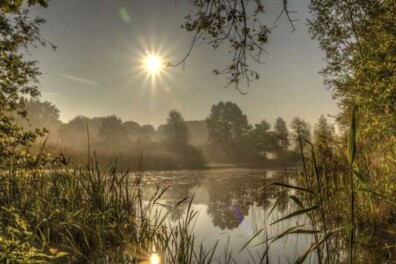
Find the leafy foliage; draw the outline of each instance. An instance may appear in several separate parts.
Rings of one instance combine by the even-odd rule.
[[[39,94],[37,87],[38,77],[40,73],[37,66],[37,61],[26,59],[26,54],[30,46],[40,44],[45,46],[46,42],[42,40],[39,32],[39,28],[45,21],[40,18],[29,19],[28,11],[19,9],[23,1],[2,1],[0,6],[3,12],[0,12],[0,114],[0,166],[6,166],[11,163],[13,164],[24,163],[23,153],[25,148],[31,145],[31,144],[37,136],[43,135],[43,131],[38,130],[34,131],[23,131],[21,127],[15,123],[14,112],[22,118],[26,118],[26,111],[24,108],[25,101],[24,97],[38,98]],[[29,1],[30,6],[37,1]],[[46,3],[41,1],[40,4]]]
[[[209,137],[208,138],[209,143],[213,146],[219,156],[219,160],[231,162],[244,161],[245,159],[249,160],[250,156],[255,153],[252,150],[254,147],[250,139],[251,126],[248,122],[247,116],[243,114],[240,108],[235,103],[229,102],[220,102],[217,104],[212,106],[210,115],[206,119]]]
[[[223,74],[227,76],[228,81],[226,85],[234,85],[241,93],[245,93],[239,87],[240,80],[244,80],[249,84],[250,81],[259,79],[259,75],[255,70],[251,70],[248,60],[251,59],[260,64],[262,63],[262,56],[266,51],[264,47],[268,40],[272,28],[263,23],[264,11],[265,13],[264,5],[261,0],[190,0],[190,4],[192,7],[191,11],[186,17],[186,22],[181,26],[189,32],[194,32],[194,37],[189,51],[185,58],[179,63],[176,66],[184,62],[190,54],[194,46],[202,41],[216,49],[228,43],[229,49],[229,53],[233,54],[231,63],[223,69],[217,69],[213,71],[216,75]],[[286,15],[294,31],[293,19],[289,15],[294,12],[288,10],[287,1],[283,1],[283,8],[280,13],[278,19],[282,14]]]
[[[258,124],[255,124],[254,128],[251,133],[251,138],[254,143],[255,146],[258,153],[258,155],[264,155],[265,158],[269,153],[274,152],[276,148],[277,149],[275,136],[273,132],[269,130],[271,129],[270,125],[267,121],[263,120]]]
[[[287,152],[289,145],[290,147],[290,142],[288,136],[289,136],[289,132],[285,121],[280,117],[278,117],[275,122],[273,129],[274,129],[273,134],[275,138],[277,147],[276,151],[279,157],[280,156]]]
[[[52,248],[52,252],[45,253],[43,250],[32,245],[32,241],[34,237],[34,234],[31,229],[28,222],[20,216],[15,208],[10,208],[0,207],[0,219],[2,223],[0,226],[0,262],[5,263],[43,263],[48,262],[52,259],[67,255],[67,253],[59,251],[56,249]]]
[[[335,143],[336,138],[334,128],[334,126],[328,123],[327,119],[322,115],[315,126],[313,134],[315,148],[318,165],[323,169],[329,168],[333,161],[333,150]]]
[[[240,138],[247,137],[251,128],[247,120],[247,116],[243,114],[241,110],[235,103],[229,102],[220,102],[217,104],[212,106],[211,113],[206,119],[209,132],[209,141],[222,144],[229,144],[232,140]]]
[[[358,105],[362,119],[361,128],[367,141],[381,141],[390,147],[395,145],[394,131],[396,127],[395,110],[396,91],[395,86],[396,62],[395,57],[396,37],[395,28],[396,20],[395,15],[396,5],[395,1],[389,0],[384,1],[376,0],[365,1],[361,0],[344,0],[340,1],[312,1],[310,7],[314,17],[310,22],[310,29],[314,37],[319,40],[320,46],[326,53],[327,66],[321,71],[326,79],[326,83],[333,93],[334,97],[339,99],[343,110],[340,120],[347,125],[353,106]]]
[[[311,128],[310,124],[301,118],[299,117],[294,117],[291,122],[290,125],[294,133],[296,138],[301,137],[302,141],[302,148],[305,149],[306,144],[305,140],[310,140],[311,138]],[[295,149],[298,153],[300,150],[300,146],[296,139]]]
[[[169,115],[164,129],[166,140],[168,145],[175,148],[182,147],[188,145],[190,134],[186,124],[183,117],[182,117],[181,113],[175,110],[173,110],[169,112]]]
[[[24,2],[23,0],[2,0],[0,3],[0,9],[2,12],[9,13],[18,13],[20,10]],[[28,0],[26,1],[28,6],[32,6],[37,4],[43,7],[47,7],[48,5],[49,0]]]

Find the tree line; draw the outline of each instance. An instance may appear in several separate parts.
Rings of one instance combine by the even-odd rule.
[[[212,106],[209,114],[205,120],[186,121],[180,111],[171,110],[163,125],[156,128],[149,124],[141,125],[133,121],[123,121],[115,115],[91,118],[80,115],[63,124],[59,119],[60,110],[50,102],[31,99],[24,102],[27,119],[16,120],[26,131],[45,128],[49,133],[47,147],[51,152],[62,153],[71,157],[75,162],[84,162],[87,158],[87,149],[94,150],[97,157],[110,161],[116,157],[123,164],[127,167],[137,168],[139,159],[143,157],[145,167],[166,169],[181,168],[196,168],[209,164],[292,165],[300,153],[300,144],[298,140],[298,134],[303,139],[301,142],[303,149],[307,148],[307,141],[313,141],[319,152],[328,158],[331,154],[331,148],[335,143],[336,135],[333,127],[323,115],[313,127],[300,117],[294,117],[289,125],[282,117],[277,118],[272,125],[265,119],[256,124],[251,124],[247,117],[236,103],[230,102],[220,102]]]

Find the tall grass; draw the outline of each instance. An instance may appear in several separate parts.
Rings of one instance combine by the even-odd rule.
[[[161,258],[163,263],[213,263],[216,247],[208,249],[196,242],[196,238],[192,230],[192,225],[197,213],[192,210],[190,200],[186,216],[175,226],[168,224],[167,219],[171,211],[159,202],[166,189],[159,186],[149,201],[143,201],[144,178],[141,172],[135,174],[118,172],[115,164],[103,167],[96,162],[91,161],[88,167],[68,167],[58,164],[43,165],[30,168],[24,167],[0,172],[0,263],[84,263],[102,260],[106,263],[139,263],[149,260],[155,253]],[[186,198],[175,205],[188,202]]]
[[[43,153],[44,144],[34,161],[24,165],[11,163],[10,168],[0,170],[0,263],[84,263],[97,261],[107,263],[149,263],[151,257],[158,255],[163,263],[236,263],[228,250],[219,258],[217,244],[211,248],[207,248],[198,242],[193,230],[194,222],[198,213],[192,210],[192,199],[185,197],[173,206],[178,206],[183,203],[188,203],[187,214],[173,226],[167,221],[171,208],[160,203],[166,188],[159,185],[150,200],[144,202],[143,195],[145,183],[143,173],[118,172],[116,162],[103,167],[88,153],[88,166],[66,166],[65,158],[48,159]],[[310,151],[308,155],[302,144],[305,139],[298,137],[302,166],[301,173],[296,173],[296,183],[280,182],[271,183],[272,186],[292,191],[286,198],[295,205],[296,210],[270,223],[272,225],[301,216],[306,216],[308,223],[292,225],[276,236],[268,238],[266,230],[259,230],[240,250],[245,250],[252,241],[264,234],[264,240],[256,246],[263,246],[263,253],[260,257],[260,263],[269,263],[269,252],[276,241],[291,235],[301,235],[312,236],[312,244],[295,259],[294,263],[304,263],[311,254],[316,254],[317,263],[361,263],[359,252],[365,225],[371,228],[371,221],[378,223],[384,222],[376,214],[376,207],[387,208],[395,205],[388,195],[392,193],[391,187],[381,186],[380,177],[371,179],[363,165],[365,155],[358,150],[359,121],[357,108],[352,114],[347,146],[339,154],[332,157],[330,169],[323,169],[317,162],[314,143],[306,141]],[[274,204],[265,219],[268,219],[281,199],[286,197],[281,197]],[[371,219],[367,216],[371,212]]]
[[[292,185],[287,182],[276,182],[269,185],[285,189],[295,193],[288,196],[291,202],[296,205],[296,210],[281,217],[272,223],[273,224],[305,215],[308,222],[303,224],[299,223],[294,226],[289,226],[286,230],[270,239],[266,238],[261,244],[268,244],[262,256],[267,256],[272,244],[276,241],[286,236],[300,234],[312,236],[312,243],[293,263],[303,263],[311,253],[316,252],[318,263],[371,263],[366,259],[362,259],[356,247],[372,246],[369,241],[367,245],[363,245],[364,234],[369,231],[369,237],[373,235],[372,231],[382,220],[373,215],[370,221],[374,221],[372,226],[368,220],[367,208],[374,210],[373,203],[385,208],[394,207],[394,202],[387,195],[378,193],[369,185],[368,176],[363,177],[359,170],[358,154],[359,120],[358,108],[355,108],[352,113],[346,148],[340,153],[331,157],[331,166],[326,169],[321,168],[317,162],[314,144],[298,135],[297,141],[300,147],[301,163],[301,173],[296,174],[297,184]],[[310,155],[307,155],[302,143],[304,140],[307,144]],[[381,263],[381,256],[379,255],[374,258],[375,263]],[[278,199],[270,211],[270,214],[278,204]],[[356,244],[358,233],[361,240]],[[267,186],[261,189],[266,190]],[[357,200],[357,196],[362,198]],[[360,226],[361,230],[357,231]],[[251,242],[250,240],[245,247]],[[259,234],[260,230],[255,236]]]
[[[354,169],[354,165],[357,152],[357,144],[359,132],[359,117],[357,108],[355,107],[353,110],[352,115],[349,135],[348,140],[348,159],[350,170],[349,168],[350,188],[350,233],[349,242],[350,240],[349,249],[349,263],[352,264],[353,262],[353,257],[354,235],[355,216],[354,212],[355,210],[354,179],[354,175],[353,173]]]

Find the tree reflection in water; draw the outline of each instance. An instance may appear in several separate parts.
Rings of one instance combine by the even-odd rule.
[[[161,177],[156,177],[154,172],[150,180],[150,184],[145,185],[145,197],[150,197],[158,183],[169,188],[162,198],[162,202],[172,208],[170,215],[171,221],[176,221],[182,218],[187,207],[188,199],[183,203],[176,206],[183,199],[192,197],[197,192],[192,204],[204,204],[208,207],[206,212],[210,217],[214,226],[218,227],[222,230],[232,230],[240,226],[244,219],[249,213],[250,208],[255,205],[264,209],[268,207],[278,194],[280,188],[267,188],[263,191],[259,191],[260,188],[267,184],[272,180],[283,176],[283,172],[275,172],[269,180],[266,170],[256,169],[218,169],[214,170],[160,172]],[[287,207],[287,199],[279,204],[279,209],[284,211]],[[250,229],[246,232],[252,233]]]

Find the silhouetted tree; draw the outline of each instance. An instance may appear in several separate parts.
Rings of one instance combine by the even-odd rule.
[[[24,108],[27,114],[26,116],[26,120],[22,119],[22,123],[23,127],[28,130],[39,128],[40,129],[44,128],[52,132],[56,132],[60,125],[62,124],[59,118],[60,111],[56,106],[47,101],[42,102],[37,99],[32,98],[28,100],[25,100],[24,104]]]
[[[192,121],[186,121],[186,124],[191,135],[190,142],[190,144],[195,145],[202,145],[206,143],[208,139],[208,132],[207,125],[205,121],[205,120],[196,120]]]
[[[251,127],[248,122],[246,115],[244,115],[239,107],[235,103],[229,102],[219,102],[218,104],[212,106],[210,115],[206,119],[209,137],[208,140],[212,144],[213,150],[216,152],[220,159],[230,159],[234,162],[250,159],[253,154],[254,157],[254,147],[249,138]]]
[[[305,140],[311,141],[311,128],[309,123],[299,117],[294,117],[292,120],[290,125],[295,135],[295,149],[298,153],[300,150],[300,146],[298,140],[297,140],[299,135],[301,138],[301,142],[304,150],[307,143],[306,144]]]
[[[142,135],[143,133],[144,137],[151,137],[155,136],[156,132],[155,128],[151,125],[150,124],[146,124],[141,127]]]
[[[318,164],[320,167],[325,168],[329,166],[332,162],[333,149],[333,145],[335,142],[335,134],[334,127],[328,123],[327,119],[322,115],[319,119],[317,124],[315,124],[314,133],[313,132],[314,138],[314,142]]]
[[[185,167],[190,168],[203,166],[202,165],[204,162],[203,156],[199,150],[195,147],[189,144],[190,134],[186,124],[180,112],[173,110],[171,110],[167,119],[167,123],[161,128],[158,129],[164,133],[164,139],[165,145],[169,151],[173,154],[176,162],[180,168]]]
[[[210,115],[208,116],[206,120],[209,132],[209,141],[211,142],[223,144],[224,143],[228,144],[233,140],[239,138],[248,137],[251,127],[248,122],[246,115],[244,115],[239,107],[235,103],[229,102],[219,102],[218,104],[212,106]]]
[[[129,135],[133,137],[137,137],[141,135],[142,131],[142,127],[136,122],[132,121],[127,121],[123,123],[123,126],[125,130]]]
[[[164,126],[165,140],[167,144],[171,150],[179,150],[184,147],[188,145],[188,143],[190,136],[188,129],[182,116],[181,113],[175,110],[173,110],[169,112],[169,116],[168,116],[166,125]]]
[[[80,150],[87,149],[88,140],[87,129],[87,123],[90,118],[83,116],[78,116],[63,125],[58,129],[58,133],[64,145],[71,148],[76,150]]]
[[[290,142],[288,136],[289,136],[289,132],[285,120],[280,117],[278,117],[275,122],[273,129],[273,133],[276,141],[276,147],[275,152],[277,153],[278,157],[278,159],[281,155],[286,153],[290,145]]]
[[[114,115],[113,115],[102,118],[102,123],[99,129],[99,139],[102,143],[101,147],[103,147],[108,151],[121,151],[125,150],[125,147],[128,147],[129,142],[127,138],[127,134],[125,129],[120,118]]]
[[[265,157],[267,157],[267,153],[268,154],[276,149],[276,139],[274,134],[270,129],[270,125],[267,121],[263,120],[258,124],[255,124],[255,126],[252,132],[252,139],[257,151],[257,155]]]

